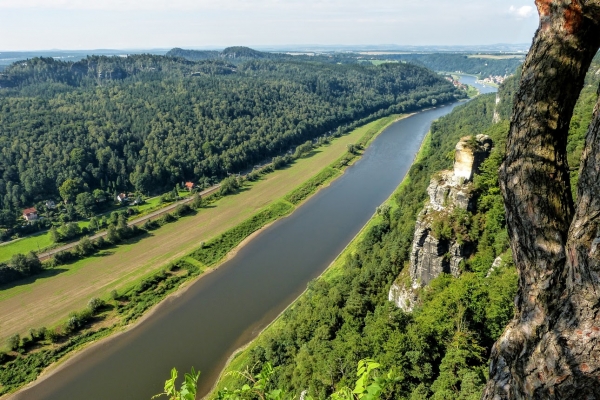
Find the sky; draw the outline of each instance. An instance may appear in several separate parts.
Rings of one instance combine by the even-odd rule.
[[[66,49],[70,50],[91,49],[140,49],[180,47],[187,48],[221,48],[235,45],[256,46],[345,45],[485,45],[501,43],[530,43],[538,23],[538,16],[532,0],[249,0],[0,0],[0,51]]]

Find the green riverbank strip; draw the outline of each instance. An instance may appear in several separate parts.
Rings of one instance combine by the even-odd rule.
[[[278,219],[290,214],[313,194],[342,174],[347,167],[360,158],[363,152],[355,150],[345,154],[329,166],[280,199],[275,200],[248,219],[231,229],[203,244],[196,250],[169,265],[165,269],[138,280],[120,294],[118,299],[105,299],[107,305],[98,313],[91,316],[87,309],[71,315],[68,321],[62,321],[66,326],[74,316],[81,319],[82,331],[70,333],[56,344],[41,339],[32,345],[39,347],[36,351],[19,355],[0,353],[0,380],[0,395],[14,392],[25,385],[35,380],[43,370],[56,363],[64,361],[67,356],[93,342],[124,330],[141,317],[150,309],[210,268],[218,266],[241,243],[252,234]],[[382,132],[390,125],[402,117],[398,115],[392,115],[372,122],[370,127],[356,145],[360,148],[365,148]],[[100,323],[108,318],[116,321],[114,325],[97,329],[85,327],[91,323]],[[57,330],[66,331],[60,324]],[[14,358],[6,363],[5,357]]]
[[[222,372],[217,383],[207,398],[216,399],[218,391],[227,388],[233,388],[234,384],[238,383],[240,378],[236,371],[244,371],[245,366],[248,365],[251,351],[258,346],[263,344],[271,338],[277,336],[286,322],[281,318],[285,311],[295,306],[295,304],[305,296],[309,296],[307,289],[250,343],[232,355],[225,368]],[[323,273],[317,280],[322,280],[329,281],[340,275],[343,271],[343,266],[347,258],[353,254],[370,229],[380,223],[382,219],[379,215],[375,214],[373,216],[354,238]],[[410,185],[410,177],[407,171],[406,176],[398,187],[383,204],[390,206],[392,212],[399,206],[393,199]],[[431,137],[428,132],[415,158],[414,162],[418,162],[427,156],[431,150]]]

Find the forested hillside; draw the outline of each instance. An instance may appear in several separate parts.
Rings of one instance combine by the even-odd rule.
[[[501,88],[498,105],[493,94],[481,96],[434,123],[422,157],[416,161],[409,173],[407,184],[402,186],[391,201],[391,209],[384,208],[358,244],[355,252],[346,259],[341,269],[332,271],[309,285],[308,291],[245,352],[245,366],[259,371],[268,362],[275,367],[270,388],[282,389],[291,396],[297,396],[303,391],[316,398],[324,398],[341,387],[354,387],[357,362],[368,357],[381,364],[383,371],[391,370],[394,380],[380,398],[397,399],[479,399],[486,381],[491,347],[513,315],[513,301],[517,287],[517,277],[508,245],[503,202],[498,184],[498,169],[503,157],[512,101],[520,76],[516,75]],[[451,167],[454,146],[462,136],[488,134],[494,140],[494,148],[474,179],[475,208],[453,215],[441,223],[438,234],[460,237],[461,242],[468,242],[477,249],[460,267],[461,273],[458,279],[444,273],[420,290],[416,307],[412,313],[405,313],[388,300],[387,294],[394,279],[406,279],[416,217],[423,207],[430,178],[439,171]],[[572,121],[568,147],[573,161],[580,156],[585,131],[597,96],[594,91],[600,80],[597,75],[600,65],[596,59],[592,67]],[[495,111],[502,119],[497,123],[492,123]],[[491,268],[498,256],[501,261]]]
[[[112,193],[123,190],[135,190],[146,193],[169,189],[187,179],[204,185],[214,182],[229,173],[240,171],[303,142],[334,131],[340,126],[361,118],[413,111],[424,107],[456,100],[464,95],[438,76],[423,68],[410,65],[363,66],[253,60],[236,65],[217,60],[195,62],[177,58],[147,55],[125,57],[94,56],[74,63],[38,58],[15,63],[0,74],[0,205],[4,225],[14,220],[21,208],[49,198],[60,199],[59,187],[70,178],[75,183],[68,194],[70,200],[79,192],[89,192],[99,188]]]
[[[165,55],[172,57],[182,57],[192,61],[218,59],[230,59],[236,61],[245,61],[255,59],[278,59],[293,58],[290,56],[286,56],[283,54],[263,52],[246,47],[240,46],[232,46],[221,51],[199,50],[186,50],[179,48],[172,49]]]
[[[435,71],[454,72],[459,71],[463,73],[478,75],[481,77],[486,77],[490,75],[498,75],[502,76],[512,74],[518,66],[522,63],[524,58],[507,58],[484,56],[480,56],[476,54],[435,53],[426,54],[412,53],[407,54],[389,55],[384,56],[391,59],[401,60],[424,66]]]

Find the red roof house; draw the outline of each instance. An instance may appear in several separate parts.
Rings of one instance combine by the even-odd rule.
[[[28,208],[23,210],[23,217],[28,221],[30,221],[38,219],[38,216],[36,208],[32,207],[33,208]]]
[[[192,182],[187,182],[186,181],[185,186],[190,192],[194,187],[194,183]]]

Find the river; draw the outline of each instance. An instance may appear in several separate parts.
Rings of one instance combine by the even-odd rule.
[[[307,283],[321,274],[371,217],[375,210],[398,186],[407,172],[433,120],[449,113],[457,103],[422,112],[393,124],[380,134],[366,151],[363,157],[328,187],[320,191],[289,216],[274,223],[241,248],[235,257],[193,284],[178,296],[169,298],[158,306],[152,315],[130,330],[88,348],[70,359],[54,373],[13,398],[20,399],[148,400],[153,395],[162,391],[162,386],[172,367],[186,373],[192,366],[203,372],[198,383],[201,396],[208,392],[231,353],[250,341],[294,300],[306,287]]]
[[[460,82],[466,84],[476,87],[482,95],[483,94],[492,93],[497,92],[497,88],[489,85],[484,85],[476,82],[477,78],[475,76],[467,75],[458,75],[459,77]]]

